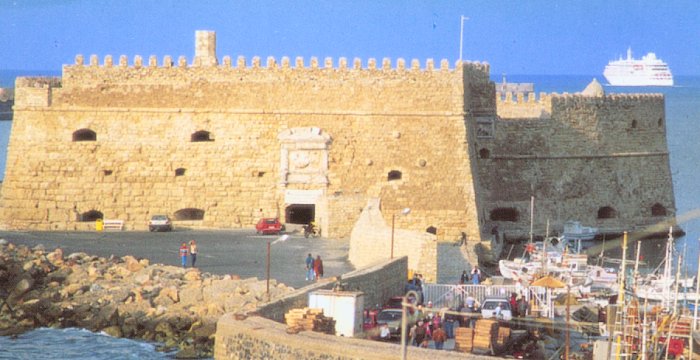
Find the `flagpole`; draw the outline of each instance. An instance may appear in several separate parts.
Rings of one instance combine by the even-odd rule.
[[[464,20],[469,20],[469,18],[465,16],[462,15],[460,18],[460,46],[459,61],[461,62],[463,58],[462,56],[463,54],[463,36],[464,24]]]

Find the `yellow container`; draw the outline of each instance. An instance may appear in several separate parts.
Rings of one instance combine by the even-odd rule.
[[[96,231],[103,231],[104,229],[104,223],[103,219],[97,219],[95,225]]]

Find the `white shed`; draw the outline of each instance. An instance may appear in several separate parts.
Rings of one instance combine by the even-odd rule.
[[[331,317],[335,320],[335,334],[339,336],[353,337],[357,334],[362,332],[364,301],[364,296],[363,292],[323,290],[317,290],[309,294],[309,308],[321,308],[324,312],[324,316]]]

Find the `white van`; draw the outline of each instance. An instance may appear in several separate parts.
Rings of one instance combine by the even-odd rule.
[[[494,318],[506,320],[512,320],[512,310],[509,301],[505,298],[486,298],[483,302],[481,306],[481,314],[483,318]]]

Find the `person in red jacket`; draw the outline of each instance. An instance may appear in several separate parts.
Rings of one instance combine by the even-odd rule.
[[[319,254],[317,257],[314,261],[314,262],[313,266],[316,277],[316,279],[323,277],[324,272],[323,267],[323,263]]]

